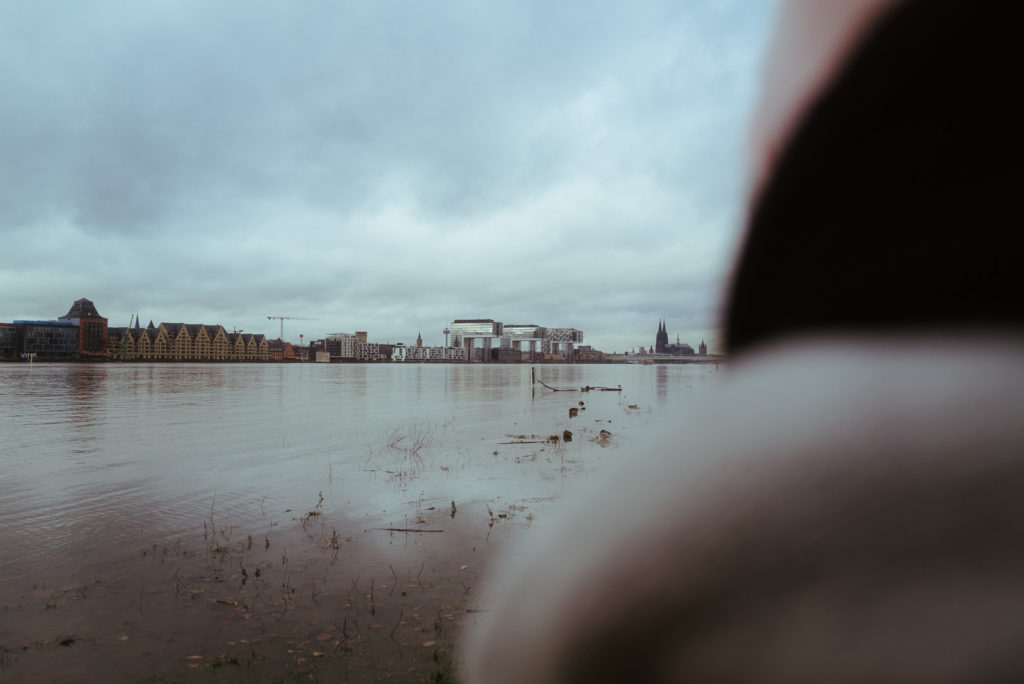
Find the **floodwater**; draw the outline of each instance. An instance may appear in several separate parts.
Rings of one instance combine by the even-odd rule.
[[[342,364],[0,364],[0,681],[146,680],[151,681],[444,681],[457,673],[456,640],[487,602],[482,582],[495,551],[558,516],[559,501],[610,459],[626,458],[642,432],[679,416],[717,376],[715,365],[536,365],[538,379],[564,393],[531,384],[531,367],[512,365]],[[619,391],[577,391],[585,385],[623,388]]]

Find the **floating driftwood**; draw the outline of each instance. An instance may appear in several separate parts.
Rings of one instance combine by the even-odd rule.
[[[578,391],[574,389],[559,388],[555,388],[548,385],[536,377],[535,368],[531,366],[531,374],[532,384],[539,384],[551,391]]]
[[[583,392],[596,391],[622,391],[621,385],[617,387],[587,386],[579,388],[578,390],[574,388],[555,388],[548,385],[536,377],[535,370],[532,366],[531,369],[531,376],[534,384],[539,384],[547,389],[551,391],[579,391]]]
[[[401,528],[393,528],[389,527],[387,528],[374,528],[380,531],[397,532],[401,532],[408,533],[406,532],[427,533],[441,533],[445,530],[435,529]]]

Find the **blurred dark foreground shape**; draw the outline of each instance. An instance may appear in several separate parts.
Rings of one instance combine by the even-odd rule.
[[[589,492],[568,505],[565,518],[529,540],[493,577],[490,605],[465,648],[466,674],[472,682],[1013,682],[1024,681],[1024,319],[1013,234],[1021,228],[1018,206],[1022,178],[1019,30],[1014,4],[942,0],[784,1],[753,132],[750,206],[745,240],[724,312],[731,364],[703,405],[594,483]]]

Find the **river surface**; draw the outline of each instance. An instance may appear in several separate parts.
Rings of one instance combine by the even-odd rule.
[[[55,681],[90,679],[324,681],[419,681],[457,667],[451,645],[484,599],[479,589],[494,550],[558,515],[558,502],[610,459],[625,458],[642,432],[683,413],[718,376],[715,365],[536,365],[537,377],[559,393],[531,383],[531,367],[518,365],[334,364],[0,364],[0,679]],[[620,391],[577,391],[586,386],[621,387]]]

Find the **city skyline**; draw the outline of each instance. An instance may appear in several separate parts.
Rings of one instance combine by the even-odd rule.
[[[644,342],[621,349],[600,349],[591,343],[585,344],[584,330],[547,325],[507,323],[490,318],[482,319],[456,319],[443,325],[444,347],[448,347],[449,335],[453,347],[462,347],[462,337],[466,335],[477,340],[475,345],[490,348],[492,344],[503,345],[509,340],[522,340],[523,350],[540,351],[556,351],[548,348],[548,341],[573,344],[566,348],[582,347],[610,353],[648,353]],[[170,326],[221,328],[225,333],[237,335],[244,333],[300,347],[339,336],[355,337],[362,336],[363,342],[370,341],[391,346],[441,347],[443,345],[424,341],[421,331],[417,331],[416,338],[410,342],[403,338],[374,338],[370,340],[368,331],[357,331],[358,325],[349,332],[336,331],[320,337],[307,337],[300,332],[298,340],[280,334],[284,329],[284,320],[292,321],[292,317],[266,316],[267,321],[279,320],[279,336],[275,338],[260,330],[248,330],[219,323],[185,323],[194,317],[187,317],[180,322],[152,319],[144,325],[141,314],[132,313],[127,326],[120,326],[113,322],[107,323],[111,331]],[[66,315],[37,316],[1,321],[0,325],[35,323],[78,322],[79,311],[92,312],[87,314],[97,319],[111,320],[99,313],[93,301],[87,298],[76,299]],[[662,348],[667,342],[667,322],[659,318],[655,345],[650,347],[650,351],[660,353],[670,350]],[[706,345],[703,337],[700,344],[702,350]],[[487,337],[493,338],[493,342],[483,341]],[[693,347],[685,342],[681,348]],[[519,341],[514,344],[519,349]],[[676,348],[680,339],[678,334]]]
[[[747,124],[755,97],[756,68],[775,3],[771,0],[621,3],[512,3],[482,12],[460,5],[314,3],[301,6],[186,2],[148,5],[9,3],[0,8],[0,55],[5,98],[0,117],[9,144],[0,165],[0,234],[6,258],[0,268],[0,320],[24,319],[65,307],[69,293],[99,301],[114,324],[125,327],[131,314],[166,320],[207,320],[277,336],[267,315],[319,319],[285,326],[286,339],[313,338],[356,325],[404,341],[419,331],[430,344],[440,343],[451,316],[498,316],[510,321],[548,320],[585,330],[597,348],[626,349],[650,340],[650,321],[664,318],[684,339],[717,341],[718,310],[742,222]]]

